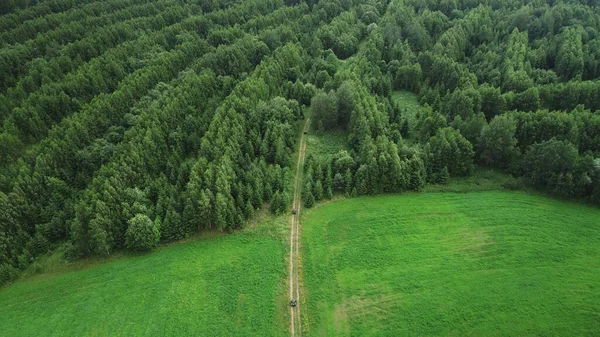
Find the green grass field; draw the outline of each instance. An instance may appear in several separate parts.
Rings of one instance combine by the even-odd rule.
[[[359,198],[319,205],[303,214],[303,278],[305,283],[307,304],[304,308],[306,335],[369,336],[417,336],[440,335],[469,336],[597,336],[600,331],[600,209],[563,202],[519,192],[488,191],[467,193],[429,193]]]
[[[137,256],[126,256],[107,263],[96,263],[77,270],[63,270],[57,273],[47,273],[25,279],[0,290],[0,336],[287,336],[289,320],[286,291],[286,267],[285,258],[287,250],[288,217],[281,217],[231,235],[221,234],[206,235],[186,242],[167,246],[149,254]]]

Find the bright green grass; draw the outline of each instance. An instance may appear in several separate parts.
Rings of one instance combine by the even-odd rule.
[[[337,153],[341,150],[348,150],[347,141],[347,132],[343,131],[335,131],[331,132],[315,131],[311,129],[307,136],[307,154],[311,154],[318,158],[324,158]]]
[[[391,96],[392,101],[395,105],[397,102],[402,110],[402,115],[407,118],[408,124],[409,132],[413,133],[416,127],[417,121],[417,114],[422,108],[418,101],[418,97],[414,94],[410,92],[404,91],[394,91]]]
[[[358,198],[321,205],[303,214],[303,274],[307,295],[303,315],[307,316],[307,335],[370,336],[417,336],[440,335],[471,336],[597,336],[600,331],[600,209],[562,202],[519,192],[488,191],[467,193],[430,193]]]
[[[419,102],[418,101],[418,97],[414,94],[410,92],[406,91],[393,91],[392,94],[392,99],[394,103],[399,103],[403,106],[409,108],[419,108],[420,106]]]
[[[285,257],[288,247],[285,238],[289,229],[286,216],[231,235],[221,234],[211,235],[172,245],[146,255],[123,257],[111,262],[94,265],[75,271],[39,275],[0,289],[0,336],[281,336],[287,336],[289,320],[286,291],[286,269]]]

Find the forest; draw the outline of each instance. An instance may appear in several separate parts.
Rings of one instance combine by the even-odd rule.
[[[244,227],[257,211],[266,207],[276,215],[291,211],[294,157],[304,121],[310,115],[311,129],[345,134],[348,149],[328,156],[307,156],[301,197],[306,208],[340,193],[348,197],[421,190],[426,184],[443,184],[453,177],[470,176],[478,166],[515,176],[514,189],[529,188],[557,197],[600,206],[600,11],[595,1],[583,0],[307,0],[84,0],[11,0],[0,3],[0,237],[0,284],[14,280],[40,256],[61,246],[69,259],[110,255],[119,250],[141,251],[207,230],[232,231]],[[419,98],[420,107],[407,107],[393,99],[396,92],[411,92]]]

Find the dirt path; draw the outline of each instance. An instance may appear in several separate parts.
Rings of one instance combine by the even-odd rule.
[[[300,297],[298,277],[299,259],[299,219],[301,208],[301,199],[302,173],[304,165],[306,145],[306,135],[302,133],[299,147],[297,168],[296,169],[296,175],[294,179],[294,188],[292,209],[296,209],[296,214],[292,214],[291,218],[290,241],[290,255],[289,290],[290,300],[295,299],[297,303],[295,307],[290,307],[290,327],[291,335],[295,336],[297,329],[298,335],[301,335],[301,326]],[[302,131],[308,130],[309,123],[310,119],[307,119]]]

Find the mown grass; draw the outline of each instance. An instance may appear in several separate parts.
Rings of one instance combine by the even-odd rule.
[[[357,198],[324,204],[304,213],[302,241],[307,304],[302,311],[308,318],[307,335],[368,336],[417,336],[440,335],[474,336],[594,336],[600,332],[600,209],[554,200],[521,192],[486,191],[465,193],[429,193]]]
[[[126,256],[104,263],[92,262],[85,266],[76,263],[75,271],[63,265],[59,270],[27,278],[0,290],[0,335],[5,336],[283,336],[288,334],[289,319],[286,292],[286,240],[289,229],[287,217],[271,218],[264,223],[230,234],[210,233],[194,239],[164,247],[150,254]]]

